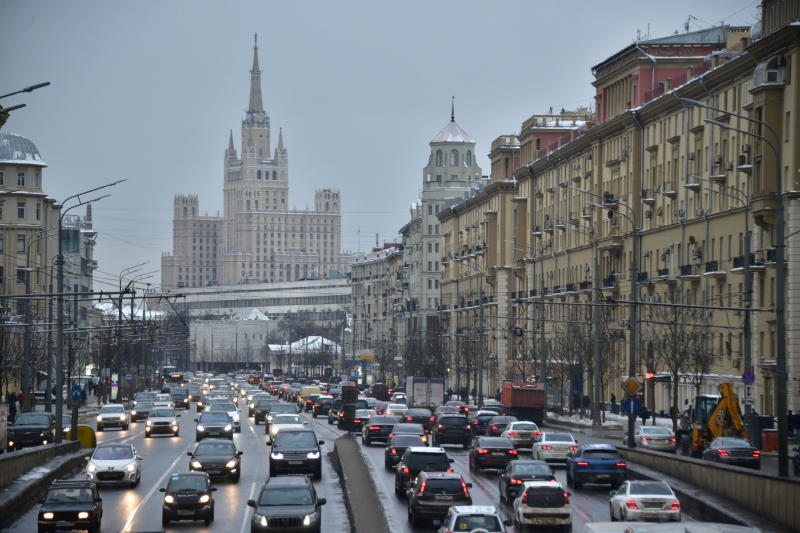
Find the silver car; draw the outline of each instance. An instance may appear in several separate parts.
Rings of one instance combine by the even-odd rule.
[[[141,478],[141,457],[137,455],[135,448],[129,443],[98,444],[92,456],[88,460],[86,472],[90,480],[96,483],[122,484],[132,486],[137,486]]]
[[[102,406],[96,419],[96,423],[97,431],[103,431],[109,427],[118,427],[124,430],[128,429],[130,422],[130,415],[121,404],[110,404]]]
[[[668,484],[662,481],[626,481],[615,491],[610,492],[612,496],[609,503],[611,520],[633,521],[646,520],[671,521],[681,521],[681,509],[680,502]]]
[[[527,421],[516,421],[508,424],[501,436],[510,439],[515,448],[529,448],[540,438],[542,433],[535,423]]]
[[[532,450],[532,458],[549,462],[566,462],[568,454],[578,449],[577,442],[570,433],[562,432],[544,432],[539,441],[534,443]]]
[[[639,426],[635,428],[634,439],[636,445],[641,447],[660,451],[671,452],[675,452],[677,448],[677,439],[671,429],[660,426]],[[623,444],[627,444],[627,434],[623,440]]]

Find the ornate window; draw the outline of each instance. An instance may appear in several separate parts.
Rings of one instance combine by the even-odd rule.
[[[444,166],[443,159],[443,155],[441,150],[437,150],[436,152],[435,161],[435,166],[440,167]]]
[[[472,164],[472,154],[471,150],[467,150],[465,158],[465,166],[471,166]]]
[[[459,156],[458,151],[454,149],[450,151],[450,166],[453,167],[458,166]]]

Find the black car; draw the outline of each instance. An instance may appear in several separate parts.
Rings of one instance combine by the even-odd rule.
[[[495,411],[482,409],[473,413],[471,417],[471,423],[474,434],[486,434],[487,429],[489,426],[489,421],[494,417],[499,415]]]
[[[519,453],[508,438],[502,437],[493,437],[479,436],[474,439],[470,447],[468,464],[469,463],[469,471],[477,471],[486,468],[492,468],[505,470],[508,464],[517,458]]]
[[[202,395],[202,389],[198,386],[189,386],[187,388],[188,394],[188,398],[189,402],[197,402]]]
[[[407,493],[408,501],[408,519],[412,526],[416,526],[421,519],[441,520],[445,517],[452,506],[472,506],[472,499],[469,490],[473,484],[465,482],[461,474],[452,472],[435,472],[423,471],[410,486]]]
[[[437,446],[444,444],[461,444],[465,450],[468,447],[472,439],[472,427],[465,415],[455,414],[443,414],[438,417],[431,434],[432,438],[432,445]]]
[[[309,394],[306,398],[304,402],[301,399],[302,407],[303,412],[312,412],[314,405],[321,394],[314,393],[316,394]]]
[[[174,404],[175,408],[188,409],[190,405],[189,394],[188,389],[182,388],[172,388],[170,391],[170,395]]]
[[[41,505],[37,516],[39,533],[49,531],[81,529],[94,533],[100,533],[103,510],[102,500],[95,484],[87,480],[71,480],[67,481],[55,481],[47,490],[45,497],[40,501]]]
[[[440,448],[420,447],[409,447],[403,454],[400,461],[395,468],[395,492],[398,496],[403,497],[410,481],[414,479],[421,471],[438,471],[440,472],[451,471],[450,464],[454,461],[448,457],[444,449]]]
[[[451,406],[441,405],[436,407],[434,411],[433,416],[436,418],[443,414],[461,414],[461,411],[457,407]]]
[[[423,408],[409,408],[402,419],[402,421],[412,423],[421,424],[426,431],[430,432],[436,419],[432,414],[431,410]]]
[[[253,411],[254,424],[258,425],[260,421],[263,422],[273,406],[276,405],[277,401],[271,398],[257,398],[252,402],[254,405]]]
[[[486,431],[486,436],[499,437],[510,423],[518,421],[517,417],[509,416],[494,416],[489,421]]]
[[[257,401],[261,399],[270,399],[274,400],[268,393],[260,392],[253,395],[250,399],[247,405],[248,409],[248,417],[253,417],[255,413],[255,409],[257,404]]]
[[[385,466],[387,470],[392,470],[400,460],[406,449],[410,447],[425,447],[427,443],[423,441],[421,436],[410,434],[396,435],[390,439],[385,450]]]
[[[190,457],[189,467],[191,471],[199,471],[207,473],[210,477],[226,477],[235,483],[239,481],[241,473],[241,462],[240,457],[243,452],[238,450],[232,441],[225,439],[206,439],[196,444],[194,451],[186,453]]]
[[[193,472],[189,473],[177,473],[170,476],[167,487],[158,489],[165,493],[162,508],[162,526],[167,527],[171,521],[186,520],[203,520],[207,526],[214,520],[214,499],[211,493],[217,491],[216,487],[212,487],[208,474],[201,472]]]
[[[282,473],[312,473],[315,479],[321,479],[321,452],[320,447],[325,441],[318,441],[314,431],[310,429],[287,429],[278,432],[272,442],[272,448],[269,455],[269,475],[273,476]]]
[[[331,424],[337,423],[339,418],[343,418],[344,414],[342,410],[342,402],[341,398],[336,398],[331,405],[328,412],[328,423]],[[359,398],[355,402],[354,410],[363,409],[369,409],[366,399]]]
[[[761,452],[745,439],[730,437],[718,437],[711,442],[703,452],[702,458],[714,462],[751,468],[760,469],[760,458]]]
[[[397,435],[416,435],[420,436],[423,442],[427,444],[429,440],[428,436],[424,428],[421,424],[404,422],[395,424],[391,434],[388,436],[391,438]]]
[[[269,434],[269,428],[273,419],[275,415],[282,414],[298,414],[299,412],[296,404],[283,404],[275,403],[271,407],[264,420],[265,424],[265,433]]]
[[[450,400],[452,401],[447,401],[444,405],[449,407],[453,407],[457,408],[460,412],[465,414],[470,411],[466,403],[458,400]]]
[[[262,487],[256,500],[247,500],[247,505],[255,509],[251,521],[251,533],[257,532],[288,531],[313,532],[318,533],[321,528],[321,512],[320,507],[326,503],[326,498],[318,498],[313,485],[306,476],[289,476],[280,478],[270,477]]]
[[[219,437],[233,439],[233,425],[229,415],[225,412],[205,412],[194,422],[197,422],[196,429],[196,440],[198,442],[204,438],[213,437]]]
[[[368,446],[375,441],[388,441],[393,429],[398,422],[397,417],[391,416],[371,416],[368,423],[363,425],[362,430],[362,442]]]
[[[501,500],[509,503],[520,496],[525,482],[538,480],[545,481],[556,481],[556,477],[550,465],[543,461],[533,460],[516,460],[509,463],[506,468],[505,472],[501,473],[498,484]]]
[[[7,446],[9,450],[15,450],[27,446],[36,446],[46,444],[53,441],[56,424],[56,419],[54,414],[50,413],[29,412],[17,415],[14,424],[8,427]]]
[[[332,396],[321,396],[317,398],[314,404],[312,412],[312,416],[315,418],[322,415],[327,415],[334,400]]]
[[[148,419],[150,413],[154,407],[154,403],[152,401],[148,401],[142,400],[143,401],[138,401],[134,408],[130,411],[131,417],[131,422],[135,422]]]

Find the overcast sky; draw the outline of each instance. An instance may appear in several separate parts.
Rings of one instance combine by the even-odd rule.
[[[282,126],[290,163],[290,204],[300,209],[313,208],[313,188],[338,187],[343,193],[343,249],[362,252],[374,244],[376,232],[382,241],[392,240],[408,218],[408,207],[418,197],[431,139],[449,120],[451,94],[456,96],[456,121],[475,138],[484,174],[489,174],[488,148],[497,135],[518,132],[521,122],[533,114],[590,104],[593,96],[590,67],[632,42],[638,29],[657,38],[681,29],[691,13],[693,30],[719,23],[753,24],[759,0],[583,1],[335,1],[65,1],[3,0],[0,4],[0,48],[3,58],[0,95],[45,80],[53,84],[33,93],[3,99],[3,106],[26,103],[26,108],[16,111],[3,129],[34,140],[48,166],[44,173],[44,192],[57,199],[121,178],[129,179],[95,207],[99,290],[125,267],[148,260],[148,270],[159,269],[161,252],[172,250],[172,203],[174,193],[199,194],[201,210],[213,215],[222,210],[223,154],[231,127],[239,150],[239,124],[247,105],[253,34],[258,32],[265,109],[271,117],[274,141]]]

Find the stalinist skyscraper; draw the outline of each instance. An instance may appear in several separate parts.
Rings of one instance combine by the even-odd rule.
[[[341,252],[341,198],[338,190],[326,188],[315,190],[314,210],[289,210],[289,173],[288,154],[281,130],[273,153],[270,118],[263,106],[258,48],[256,36],[250,80],[249,105],[241,124],[241,156],[236,152],[232,130],[224,154],[223,217],[200,216],[198,196],[176,195],[174,202],[173,253],[162,256],[162,283],[165,289],[199,286],[298,280],[342,275],[350,267],[350,256]]]

